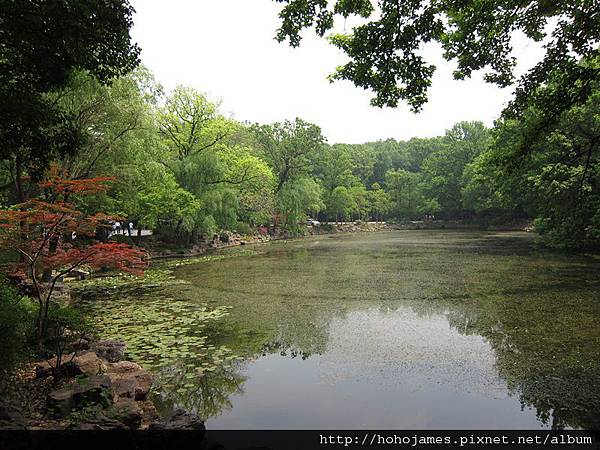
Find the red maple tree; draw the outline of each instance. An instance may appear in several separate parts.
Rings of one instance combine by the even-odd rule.
[[[100,242],[94,238],[98,230],[104,227],[110,227],[110,221],[119,219],[103,213],[87,214],[76,207],[73,201],[83,196],[105,191],[111,179],[102,177],[76,180],[63,179],[52,173],[49,179],[39,184],[41,195],[36,199],[32,199],[5,210],[0,210],[0,247],[17,251],[20,255],[19,262],[11,265],[12,274],[24,279],[31,284],[32,295],[40,305],[37,320],[38,339],[42,339],[47,329],[48,312],[52,296],[58,281],[63,277],[83,266],[91,269],[112,268],[141,275],[147,266],[147,256],[145,252],[126,244],[114,242]]]

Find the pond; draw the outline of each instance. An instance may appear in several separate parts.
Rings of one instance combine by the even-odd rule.
[[[539,248],[531,234],[511,232],[432,231],[418,230],[319,236],[288,242],[279,242],[186,261],[164,263],[153,268],[144,279],[119,284],[110,280],[80,284],[81,307],[92,313],[103,336],[124,339],[128,344],[128,356],[156,372],[155,396],[163,413],[179,406],[203,416],[208,428],[600,428],[600,259],[594,256],[557,254]]]

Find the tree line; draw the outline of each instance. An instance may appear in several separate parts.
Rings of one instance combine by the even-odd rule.
[[[519,82],[515,99],[491,130],[477,122],[459,122],[442,136],[398,141],[391,139],[357,145],[327,143],[318,125],[298,119],[270,124],[241,123],[224,116],[217,103],[196,90],[181,86],[167,93],[139,63],[139,48],[130,41],[133,10],[126,0],[108,0],[91,4],[80,0],[35,3],[13,0],[0,18],[2,29],[0,36],[0,186],[5,209],[44,195],[37,187],[50,172],[62,179],[79,180],[105,176],[114,177],[109,189],[76,201],[87,214],[102,212],[132,220],[139,227],[155,229],[162,238],[190,244],[225,229],[248,233],[258,225],[275,226],[294,234],[303,230],[299,224],[310,215],[325,221],[354,220],[412,220],[432,217],[487,222],[529,218],[552,245],[579,247],[597,246],[600,237],[598,81],[597,14],[587,21],[584,13],[595,12],[596,4],[560,5],[553,9],[527,8],[489,8],[494,2],[469,7],[455,2],[413,3],[399,7],[393,0],[382,2],[380,19],[374,19],[370,1],[333,3],[284,1],[278,38],[298,46],[300,29],[315,23],[319,36],[331,29],[336,16],[362,15],[369,20],[350,34],[330,38],[352,58],[336,75],[374,90],[378,105],[394,105],[403,98],[418,109],[424,101],[432,70],[418,56],[414,43],[436,40],[444,45],[447,59],[459,59],[459,79],[482,67],[491,67],[490,81],[509,86],[513,68],[506,39],[517,27],[536,41],[547,35],[542,29],[550,18],[563,14],[543,61]],[[395,61],[383,70],[379,60],[392,51]],[[396,39],[372,42],[379,29]],[[488,31],[489,18],[498,18],[498,27]],[[566,45],[573,49],[567,56],[557,52]],[[474,30],[488,30],[487,39]]]
[[[76,151],[54,156],[48,161],[62,177],[75,180],[103,176],[115,176],[110,188],[79,200],[79,206],[90,214],[102,212],[134,221],[137,228],[151,228],[166,240],[190,244],[225,229],[249,234],[258,226],[275,226],[295,234],[301,231],[304,219],[311,215],[323,221],[373,220],[404,221],[436,218],[494,224],[517,219],[533,219],[537,230],[550,236],[550,243],[566,246],[585,246],[598,244],[600,226],[597,149],[600,135],[598,89],[584,105],[572,108],[554,129],[522,152],[520,139],[536,122],[536,110],[532,107],[525,120],[503,120],[490,130],[480,122],[458,122],[442,136],[398,141],[390,139],[360,144],[328,144],[320,128],[299,118],[266,125],[241,123],[221,114],[218,104],[195,89],[179,86],[167,95],[148,70],[142,67],[105,85],[86,70],[73,71],[62,89],[45,95],[65,116],[76,118],[70,123],[79,140]],[[5,208],[35,196],[36,166],[17,154],[4,158],[1,172]]]

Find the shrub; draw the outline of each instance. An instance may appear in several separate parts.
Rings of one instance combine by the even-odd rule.
[[[335,225],[330,223],[322,223],[320,226],[320,231],[323,232],[330,232],[334,231],[335,227]]]
[[[236,226],[236,230],[239,234],[244,235],[250,236],[254,234],[254,229],[249,225],[243,222],[237,222]]]
[[[34,335],[37,306],[28,297],[23,297],[15,287],[9,285],[4,282],[0,282],[0,356],[0,370],[9,370],[30,357],[32,353],[32,349],[31,342]]]
[[[548,233],[550,231],[551,227],[548,219],[544,218],[536,218],[533,222],[533,227],[534,231],[541,235]]]
[[[46,349],[56,356],[56,364],[53,368],[54,376],[58,377],[62,374],[63,364],[68,363],[63,357],[70,345],[79,347],[82,339],[90,334],[92,329],[91,321],[83,316],[80,311],[71,306],[62,306],[56,303],[52,303],[49,311],[48,322],[48,334],[44,343]]]

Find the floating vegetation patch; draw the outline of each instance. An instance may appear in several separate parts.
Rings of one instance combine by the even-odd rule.
[[[229,308],[224,306],[209,310],[204,306],[164,297],[150,299],[146,298],[138,299],[126,298],[121,300],[113,299],[100,302],[96,300],[91,302],[101,303],[101,314],[95,314],[95,321],[98,333],[103,337],[110,339],[121,339],[127,343],[127,355],[152,367],[163,367],[193,356],[204,356],[216,349],[207,342],[206,331],[212,323],[225,316]],[[86,308],[86,301],[82,301],[82,307]],[[91,309],[97,309],[98,305]]]
[[[236,249],[232,249],[224,254],[207,255],[182,259],[168,260],[157,263],[162,267],[172,269],[183,266],[192,265],[208,262],[211,262],[228,258],[240,256],[248,256],[256,254],[257,252],[253,250],[243,249],[245,250]]]
[[[81,297],[96,297],[114,294],[129,295],[152,291],[157,288],[188,283],[184,280],[178,279],[173,275],[173,270],[179,267],[216,261],[237,256],[252,255],[257,253],[251,250],[237,250],[225,254],[200,256],[191,258],[159,261],[155,263],[140,276],[123,273],[112,274],[107,276],[98,276],[89,279],[69,282],[69,286],[73,293]]]
[[[94,319],[96,333],[100,338],[120,340],[126,343],[126,358],[137,362],[155,373],[153,390],[166,414],[175,407],[183,407],[205,418],[228,406],[229,395],[239,390],[242,380],[234,368],[234,362],[240,359],[230,348],[215,341],[214,337],[221,326],[221,320],[229,314],[230,306],[208,307],[206,303],[181,298],[182,286],[189,283],[174,277],[173,270],[178,267],[219,260],[224,258],[254,253],[246,251],[223,255],[214,255],[178,260],[161,261],[146,271],[143,276],[117,275],[71,282],[70,286],[77,297],[77,306]]]
[[[82,298],[95,298],[116,295],[124,296],[149,292],[158,288],[178,284],[185,284],[185,281],[176,279],[173,275],[172,270],[159,268],[152,268],[145,271],[144,275],[139,276],[128,274],[120,274],[77,281],[70,282],[69,286],[75,295]]]
[[[125,297],[101,299],[85,299],[80,301],[80,307],[94,317],[97,334],[104,339],[114,339],[126,342],[126,358],[138,362],[155,373],[156,377],[153,390],[163,403],[184,407],[206,417],[207,411],[216,410],[215,402],[222,407],[226,407],[225,401],[232,392],[228,392],[240,384],[236,381],[216,381],[220,379],[237,380],[232,364],[238,359],[228,347],[211,342],[210,336],[220,320],[228,314],[229,307],[225,306],[210,309],[203,305],[163,296],[158,292],[152,297]],[[228,386],[227,396],[215,392],[216,386]]]

